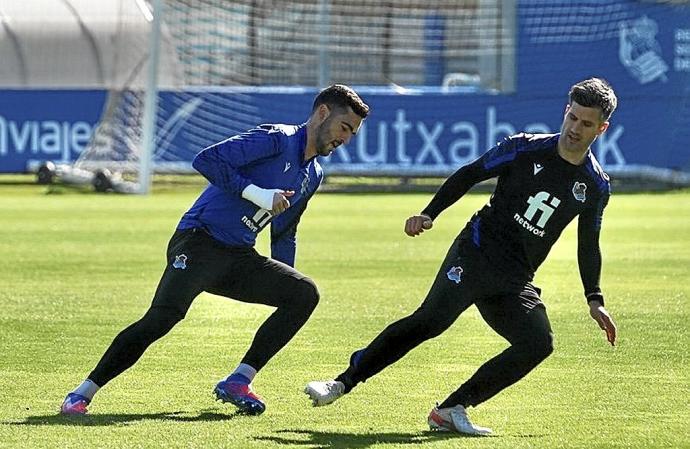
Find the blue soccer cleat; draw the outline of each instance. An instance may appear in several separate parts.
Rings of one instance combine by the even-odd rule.
[[[239,382],[223,380],[218,383],[213,391],[217,399],[225,403],[229,402],[236,406],[240,413],[251,415],[260,415],[265,411],[266,407],[262,399],[252,391],[250,384]]]
[[[85,415],[87,412],[87,407],[90,402],[90,400],[86,397],[76,393],[69,393],[66,397],[61,406],[60,413],[66,415]]]

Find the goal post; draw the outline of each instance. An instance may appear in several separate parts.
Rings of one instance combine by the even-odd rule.
[[[150,36],[148,74],[146,92],[144,102],[142,142],[142,154],[140,160],[140,173],[138,185],[138,193],[143,194],[148,194],[151,188],[151,179],[155,138],[156,111],[158,102],[158,78],[161,32],[161,17],[163,13],[163,0],[152,0],[151,17],[152,24]]]

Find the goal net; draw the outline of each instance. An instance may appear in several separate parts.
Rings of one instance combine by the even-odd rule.
[[[307,100],[320,88],[335,82],[350,84],[376,100],[375,108],[357,141],[325,161],[331,174],[366,175],[448,175],[464,159],[476,156],[493,145],[503,131],[557,132],[569,84],[592,75],[606,76],[611,66],[644,87],[662,86],[649,95],[651,105],[675,101],[678,113],[669,124],[670,145],[688,137],[690,88],[672,90],[674,64],[655,42],[653,34],[662,22],[650,19],[664,2],[616,0],[545,1],[541,0],[239,0],[114,0],[119,6],[111,53],[113,72],[103,113],[89,144],[65,176],[100,176],[108,189],[145,192],[148,187],[141,170],[170,173],[191,173],[191,160],[202,148],[266,121],[290,120],[293,124],[309,115]],[[596,153],[608,171],[622,177],[679,185],[690,184],[689,161],[677,158],[656,169],[653,162],[627,160],[616,139],[639,131],[634,126],[617,124],[597,144]],[[639,100],[630,89],[622,89],[621,109],[614,114],[614,123],[624,123]],[[597,65],[592,50],[610,46],[613,58]],[[687,15],[688,4],[679,3],[670,14]],[[545,108],[544,117],[530,123],[528,116]],[[160,28],[155,28],[153,5],[159,5]],[[633,50],[624,56],[622,46],[626,36]],[[688,48],[680,32],[679,48]],[[154,97],[149,116],[144,111]],[[146,119],[152,132],[146,136]],[[149,156],[153,164],[143,164]]]
[[[154,172],[190,173],[192,156],[206,146],[254,126],[264,119],[253,92],[312,92],[333,82],[344,82],[351,85],[408,88],[412,86],[458,87],[463,86],[509,91],[515,87],[512,67],[514,2],[494,0],[410,0],[388,1],[358,0],[243,0],[230,2],[223,0],[162,0],[158,61],[153,61],[150,34],[152,26],[153,4],[141,0],[117,0],[121,3],[112,56],[118,75],[110,87],[102,116],[90,142],[72,168],[63,168],[62,177],[86,180],[94,171],[128,181],[115,186],[121,191],[145,191],[147,187],[138,185],[144,150],[144,114],[147,90],[155,89],[158,93],[151,153]],[[157,64],[158,77],[155,86],[146,81],[152,63]],[[285,102],[270,105],[277,110],[289,110],[292,102],[287,97]]]

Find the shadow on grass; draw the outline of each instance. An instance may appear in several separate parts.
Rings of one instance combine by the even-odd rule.
[[[60,425],[73,426],[77,425],[86,426],[106,426],[127,424],[142,421],[154,420],[182,422],[205,422],[231,420],[240,414],[236,413],[230,414],[219,413],[212,411],[203,411],[199,414],[195,416],[191,416],[187,412],[177,411],[172,412],[141,414],[93,414],[82,416],[73,416],[57,414],[32,416],[25,418],[24,421],[14,421],[4,422],[4,424],[23,426],[47,426]]]
[[[279,430],[275,436],[261,436],[255,437],[256,440],[270,442],[283,445],[304,446],[313,446],[330,449],[342,449],[351,448],[355,449],[371,447],[376,444],[407,444],[414,445],[449,439],[466,438],[479,438],[474,436],[467,436],[454,433],[433,431],[428,431],[413,433],[365,433],[361,434],[340,432],[326,432],[307,430]]]

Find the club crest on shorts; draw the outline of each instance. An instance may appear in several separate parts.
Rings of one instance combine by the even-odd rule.
[[[455,267],[451,267],[447,274],[448,279],[449,279],[457,284],[461,283],[461,274],[463,273],[463,269],[459,266],[453,266]]]
[[[587,187],[585,183],[581,183],[576,181],[573,186],[572,191],[573,194],[576,200],[584,203],[586,199],[586,189]]]
[[[184,253],[179,255],[175,256],[175,260],[172,264],[174,268],[179,269],[186,269],[186,265],[187,257]]]

